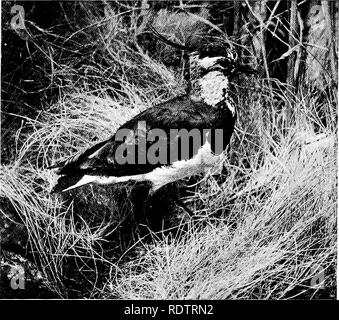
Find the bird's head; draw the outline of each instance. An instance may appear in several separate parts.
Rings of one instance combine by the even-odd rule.
[[[235,51],[228,47],[222,46],[217,47],[213,46],[207,46],[202,50],[200,50],[193,53],[190,58],[192,86],[192,97],[197,100],[200,100],[213,107],[218,106],[223,102],[227,104],[228,109],[230,109],[234,115],[234,108],[232,105],[232,98],[230,97],[232,78],[239,73],[244,72],[251,72],[251,70],[239,64],[237,55]]]
[[[200,77],[210,72],[214,71],[218,71],[231,80],[235,75],[243,73],[246,74],[251,74],[255,73],[255,70],[247,66],[240,64],[238,60],[238,56],[236,52],[230,48],[226,47],[220,48],[212,48],[208,47],[205,49],[194,53],[197,67],[200,71]]]

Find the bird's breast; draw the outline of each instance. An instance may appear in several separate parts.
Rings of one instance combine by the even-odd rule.
[[[194,97],[197,101],[201,101],[210,106],[214,108],[217,107],[222,107],[230,111],[233,117],[236,112],[234,103],[229,93],[229,81],[227,77],[223,75],[220,71],[211,71],[198,80],[195,91]]]

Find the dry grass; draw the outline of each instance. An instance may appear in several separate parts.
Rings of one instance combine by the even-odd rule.
[[[25,226],[30,250],[45,279],[45,285],[62,297],[70,296],[69,287],[80,278],[81,290],[78,296],[107,298],[144,299],[272,299],[302,297],[310,298],[319,295],[320,287],[311,287],[311,280],[321,267],[325,271],[325,290],[333,296],[336,285],[336,176],[336,96],[327,94],[325,101],[319,93],[310,93],[306,87],[294,94],[287,89],[273,89],[285,85],[271,79],[252,79],[243,87],[238,86],[239,98],[238,103],[239,119],[230,150],[223,161],[228,173],[218,177],[209,174],[194,187],[194,193],[185,200],[195,212],[195,217],[182,216],[182,222],[174,231],[153,233],[151,242],[142,238],[121,256],[119,227],[127,220],[131,210],[130,202],[118,198],[125,194],[114,188],[86,187],[64,197],[50,195],[49,191],[56,178],[45,166],[106,138],[129,118],[151,105],[183,92],[182,70],[168,68],[153,59],[133,40],[140,31],[136,25],[126,25],[121,15],[107,9],[105,18],[99,18],[88,11],[88,27],[61,40],[64,45],[72,48],[66,58],[56,61],[50,54],[46,54],[47,61],[53,65],[52,76],[58,85],[59,98],[33,119],[19,114],[27,123],[17,132],[15,161],[1,168],[0,195],[3,215]],[[84,49],[81,70],[72,54],[85,44],[90,44],[96,38],[96,52]],[[31,40],[37,46],[41,46],[36,37]],[[40,39],[48,32],[41,29]],[[101,58],[101,63],[97,63],[93,56]],[[319,99],[323,100],[319,114]]]

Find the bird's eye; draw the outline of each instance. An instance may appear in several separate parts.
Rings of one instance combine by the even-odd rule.
[[[223,58],[219,60],[219,65],[223,68],[228,69],[231,64],[232,64],[230,60],[227,58]]]
[[[228,59],[233,60],[231,61],[236,61],[238,57],[236,52],[234,51],[235,52],[229,51],[227,51],[227,55],[226,55]]]

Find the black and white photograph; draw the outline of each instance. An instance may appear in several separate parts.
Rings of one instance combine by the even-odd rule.
[[[248,300],[337,300],[338,108],[338,2],[314,0],[239,0],[217,1],[190,0],[6,1],[1,1],[1,114],[0,215],[0,300],[105,300],[130,301],[129,306],[119,311],[121,315],[156,317],[164,310],[151,306],[150,301],[186,301],[185,306],[171,304],[165,313],[169,315],[211,315],[214,311],[213,301]]]

